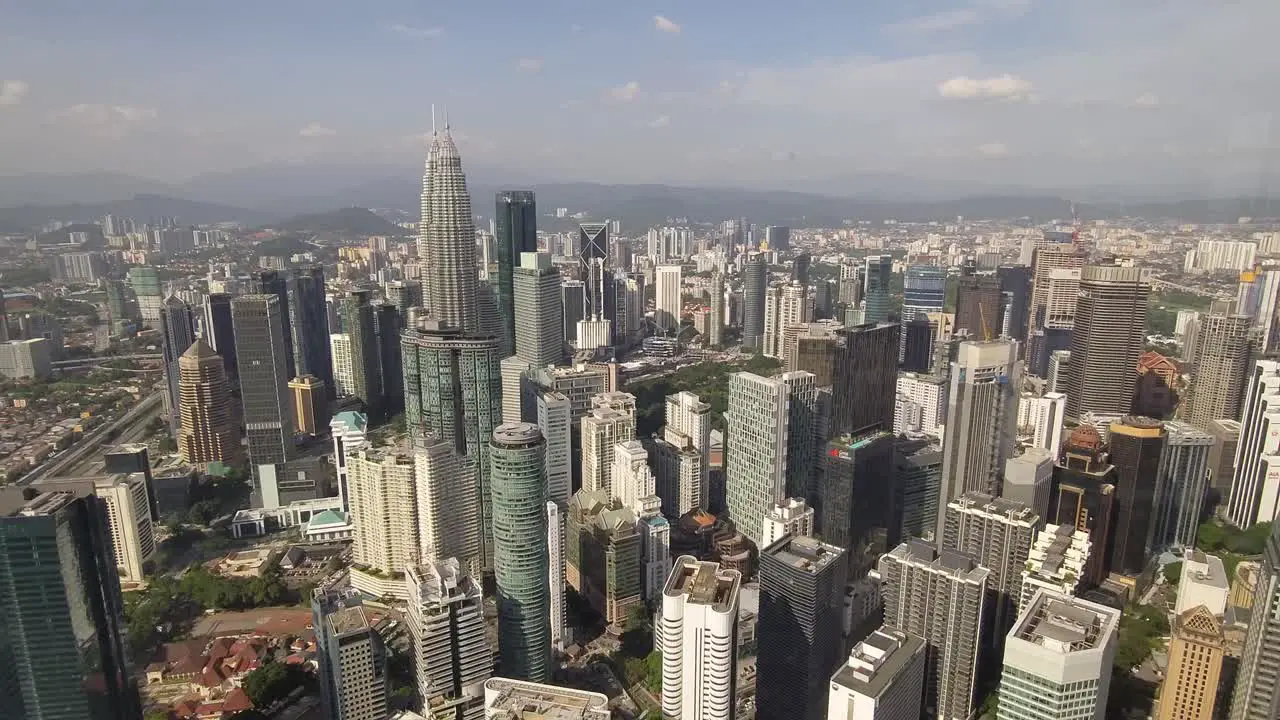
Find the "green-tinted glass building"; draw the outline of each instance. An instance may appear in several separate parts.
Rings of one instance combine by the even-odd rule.
[[[501,422],[502,394],[498,339],[491,336],[477,336],[442,327],[432,320],[417,329],[404,331],[401,336],[406,426],[417,439],[435,435],[451,444],[458,455],[467,458],[477,469],[479,499],[485,532],[484,568],[493,568],[493,515],[490,499],[490,440],[494,430]]]
[[[549,618],[550,599],[548,534],[545,512],[547,493],[545,462],[545,442],[538,425],[529,423],[500,424],[493,433],[490,448],[492,493],[495,579],[497,588],[500,676],[538,682],[549,682],[551,641]]]
[[[122,633],[122,599],[104,503],[94,496],[80,497],[71,492],[49,492],[25,501],[22,489],[0,492],[0,718],[10,720],[141,720],[140,701],[127,664]]]

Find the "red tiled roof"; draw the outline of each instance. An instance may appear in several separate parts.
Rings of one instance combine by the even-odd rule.
[[[223,708],[224,712],[239,712],[253,708],[254,704],[248,697],[244,690],[236,688],[229,692],[223,702]]]

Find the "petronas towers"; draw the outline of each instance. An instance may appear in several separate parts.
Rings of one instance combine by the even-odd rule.
[[[427,158],[423,182],[418,248],[419,261],[424,264],[424,297],[430,316],[449,327],[473,334],[481,329],[477,289],[478,279],[475,229],[470,200],[460,157],[447,122],[442,133],[433,132]]]

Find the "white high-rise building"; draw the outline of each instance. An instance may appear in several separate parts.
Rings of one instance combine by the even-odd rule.
[[[548,536],[549,576],[549,613],[552,647],[561,651],[572,642],[570,636],[571,630],[567,623],[567,614],[565,602],[565,528],[563,511],[555,501],[547,500],[546,512]]]
[[[661,265],[656,268],[655,279],[655,325],[666,333],[673,333],[679,330],[682,311],[681,293],[682,285],[682,267],[678,265]]]
[[[335,720],[385,720],[388,713],[389,685],[386,650],[380,635],[375,629],[361,602],[359,593],[348,593],[318,591],[312,605],[317,648],[318,675],[322,698],[323,716]]]
[[[1273,360],[1257,360],[1249,377],[1241,420],[1241,429],[1235,457],[1235,471],[1226,510],[1228,519],[1237,527],[1247,528],[1259,522],[1271,521],[1280,516],[1280,432],[1275,432],[1280,426],[1280,362]]]
[[[350,336],[344,333],[333,333],[329,337],[333,375],[334,379],[336,396],[340,397],[353,395],[355,391],[355,385]]]
[[[619,443],[635,439],[635,398],[630,394],[618,392],[597,394],[592,400],[593,410],[581,420],[582,476],[582,487],[588,490],[603,490],[611,497],[616,495],[612,483],[612,470],[615,457],[614,447]]]
[[[977,490],[998,497],[1001,489],[1001,474],[1015,444],[1018,395],[1022,364],[1017,358],[1017,342],[1008,340],[961,342],[955,362],[951,362],[951,381],[943,446],[943,467],[941,507],[965,492]],[[937,537],[942,537],[942,513],[939,513]]]
[[[662,711],[665,720],[731,720],[735,717],[738,632],[739,593],[742,577],[736,570],[723,570],[715,562],[701,562],[689,555],[677,559],[663,590],[660,623],[655,641],[661,649],[663,666]]]
[[[1242,271],[1252,268],[1257,250],[1257,243],[1249,241],[1219,240],[1204,239],[1199,241],[1195,249],[1188,250],[1184,258],[1184,272],[1212,272],[1220,270],[1229,270]]]
[[[417,487],[414,458],[393,448],[380,449],[362,448],[346,455],[352,523],[355,527],[350,577],[352,587],[372,597],[391,596],[404,598],[405,586],[401,574],[420,554]]]
[[[765,518],[763,522],[763,535],[760,547],[768,547],[786,535],[801,536],[813,536],[815,531],[815,513],[802,498],[789,498],[786,502],[775,506]]]
[[[808,288],[796,282],[785,285],[779,284],[770,286],[765,292],[765,304],[763,354],[770,357],[785,360],[787,349],[784,345],[784,329],[791,325],[813,322],[813,304],[808,295]]]
[[[1048,524],[1037,535],[1022,573],[1022,586],[1017,608],[1019,615],[1038,590],[1045,590],[1066,596],[1074,595],[1083,575],[1091,550],[1091,545],[1088,532],[1069,525]]]
[[[154,556],[157,549],[145,476],[141,473],[102,476],[94,479],[94,494],[105,502],[107,510],[107,520],[112,542],[112,551],[122,581],[137,583],[144,580],[144,564]]]
[[[898,374],[897,382],[898,408],[914,406],[919,408],[918,427],[909,427],[918,423],[910,422],[912,416],[895,412],[894,425],[894,433],[902,433],[909,430],[930,434],[937,434],[946,421],[947,403],[947,381],[944,377],[906,372]]]
[[[1025,606],[1007,637],[1005,643],[997,720],[1101,720],[1105,715],[1115,656],[1121,610],[1040,589]],[[1204,692],[1213,693],[1216,689],[1206,688]]]
[[[700,457],[702,497],[706,497],[705,489],[709,482],[710,460],[711,405],[704,402],[694,393],[685,391],[667,396],[665,407],[665,424],[663,429],[665,441],[678,446],[684,446],[686,437],[690,446],[699,453]]]
[[[906,632],[881,628],[853,647],[849,659],[832,675],[828,698],[827,720],[917,720],[920,716],[925,668],[926,643],[919,637]]]
[[[670,549],[670,525],[664,517],[656,514],[638,518],[637,527],[641,540],[643,587],[643,596],[648,603],[659,599],[666,581],[670,574],[672,565]]]
[[[1058,392],[1047,392],[1041,397],[1022,397],[1019,403],[1019,424],[1024,433],[1029,436],[1033,447],[1048,450],[1051,456],[1056,459],[1060,456],[1065,415],[1066,395]]]
[[[812,373],[797,371],[768,379],[745,371],[730,375],[727,421],[727,440],[726,499],[728,512],[740,532],[758,545],[762,537],[762,524],[766,515],[789,497],[806,494],[799,488],[788,488],[788,484],[797,484],[812,474],[812,462],[804,463],[803,453],[813,449],[813,418],[805,416],[816,406],[816,390]]]
[[[333,460],[336,472],[339,494],[342,499],[343,511],[350,512],[350,502],[346,456],[349,452],[353,452],[367,446],[367,417],[362,413],[348,411],[337,414],[330,422],[330,428],[333,445]]]
[[[422,560],[457,559],[466,574],[478,578],[483,564],[481,537],[481,511],[477,495],[476,467],[455,453],[452,444],[433,436],[421,440],[413,450],[416,487],[415,505],[418,524],[416,531]]]
[[[611,483],[614,497],[620,501],[623,507],[631,508],[639,516],[657,514],[660,508],[660,501],[656,494],[654,477],[648,463],[648,452],[641,442],[634,439],[617,443],[614,447],[614,459],[611,474]]]
[[[537,423],[546,441],[546,453],[548,498],[562,508],[566,507],[572,492],[572,403],[566,395],[552,390],[543,390],[536,393]]]
[[[499,370],[502,394],[502,423],[514,423],[523,422],[524,400],[525,390],[530,384],[527,378],[534,366],[519,356],[513,355],[501,360],[499,364]]]
[[[438,561],[429,560],[406,568],[407,606],[406,618],[412,644],[411,653],[416,674],[418,695],[435,717],[468,719],[482,717],[484,682],[491,676],[493,668],[493,652],[486,637],[482,591],[478,582],[464,572],[455,558],[445,558]]]

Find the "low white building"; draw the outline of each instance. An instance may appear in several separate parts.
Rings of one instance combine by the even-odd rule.
[[[1230,587],[1230,582],[1221,559],[1194,549],[1185,551],[1174,612],[1178,615],[1203,604],[1215,615],[1220,617],[1225,613]]]
[[[918,636],[883,627],[855,646],[847,660],[831,678],[828,699],[827,720],[916,720],[920,717],[925,669],[926,642]]]

